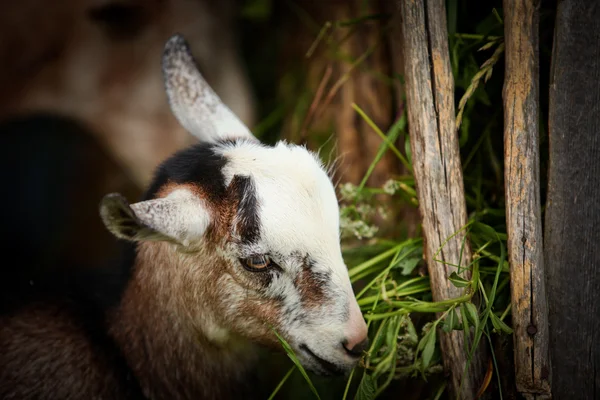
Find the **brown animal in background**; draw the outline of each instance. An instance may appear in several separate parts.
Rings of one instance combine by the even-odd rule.
[[[249,83],[238,54],[233,0],[208,1],[202,0],[53,0],[51,6],[44,0],[3,1],[0,7],[0,85],[3,89],[0,98],[0,120],[37,112],[54,113],[78,120],[94,133],[100,142],[141,188],[147,185],[156,166],[174,152],[194,142],[171,115],[164,97],[159,65],[154,61],[160,56],[164,42],[175,32],[180,32],[193,41],[192,49],[207,80],[228,106],[248,125],[254,124],[254,105]]]
[[[103,276],[68,277],[74,285],[71,292],[62,291],[4,311],[0,317],[0,395],[3,399],[52,398],[124,398],[181,399],[246,398],[252,395],[256,356],[262,346],[279,347],[273,328],[290,344],[305,367],[322,374],[346,373],[353,368],[367,346],[367,327],[355,299],[339,244],[339,210],[334,188],[318,157],[303,147],[281,142],[272,147],[261,144],[203,80],[181,35],[168,40],[162,61],[169,102],[179,123],[201,142],[175,154],[159,167],[144,200],[130,205],[120,194],[107,195],[100,206],[103,222],[114,235],[131,243],[121,268]]]

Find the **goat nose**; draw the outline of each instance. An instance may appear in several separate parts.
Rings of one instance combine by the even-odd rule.
[[[345,330],[345,339],[342,343],[343,347],[350,356],[361,356],[363,351],[368,349],[369,342],[368,339],[368,330],[367,325],[364,319],[357,302],[352,295],[349,306],[349,318]]]
[[[348,354],[354,357],[360,357],[364,352],[368,350],[369,346],[369,340],[366,336],[364,339],[357,343],[353,343],[347,340],[343,344],[344,348]]]

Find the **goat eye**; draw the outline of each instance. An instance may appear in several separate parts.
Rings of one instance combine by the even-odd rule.
[[[267,269],[271,265],[271,261],[269,257],[265,255],[261,255],[257,256],[254,256],[247,258],[241,260],[243,265],[247,270],[255,272],[258,271],[263,271]]]

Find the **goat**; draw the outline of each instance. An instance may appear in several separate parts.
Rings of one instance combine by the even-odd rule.
[[[342,256],[339,238],[339,210],[334,188],[318,157],[304,147],[281,142],[273,146],[262,145],[204,81],[182,36],[174,35],[165,45],[162,63],[167,96],[174,115],[184,128],[201,141],[175,154],[160,166],[143,200],[130,205],[120,194],[107,194],[100,203],[100,215],[109,232],[129,244],[119,281],[110,288],[112,295],[97,299],[107,288],[97,281],[86,297],[96,299],[92,308],[66,299],[33,303],[0,317],[0,398],[140,398],[163,399],[238,398],[252,394],[252,387],[245,384],[252,375],[259,349],[281,347],[273,329],[286,339],[306,368],[323,375],[349,372],[368,345],[367,327],[356,301]]]

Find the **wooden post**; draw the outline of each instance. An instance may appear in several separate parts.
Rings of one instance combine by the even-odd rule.
[[[548,191],[545,226],[545,256],[549,305],[550,339],[550,352],[552,359],[552,393],[555,399],[579,400],[600,398],[600,143],[600,7],[597,1],[581,0],[563,0],[558,2],[552,58],[549,111],[549,150]]]
[[[544,268],[539,175],[539,90],[538,77],[539,73],[538,56],[538,0],[504,0],[506,59],[506,68],[503,97],[504,101],[505,185],[508,252],[511,269],[512,319],[514,331],[514,346],[515,370],[517,390],[527,398],[541,398],[550,396],[550,364],[548,348],[549,343]]]
[[[548,349],[547,305],[545,287],[539,175],[539,112],[538,17],[537,0],[504,0],[506,58],[506,68],[503,97],[504,101],[504,136],[506,215],[508,239],[508,252],[511,270],[512,319],[514,331],[514,346],[515,370],[517,390],[527,398],[550,397],[550,363]]]
[[[411,140],[413,166],[426,241],[426,255],[434,300],[438,301],[460,296],[462,292],[449,281],[448,276],[456,269],[444,263],[468,265],[471,258],[471,250],[468,244],[463,248],[462,261],[460,256],[464,233],[459,233],[447,242],[437,257],[446,263],[436,262],[434,256],[446,240],[461,229],[467,222],[463,180],[457,135],[455,129],[454,85],[449,58],[445,4],[443,0],[404,0],[398,2],[401,13],[409,129]],[[464,373],[467,362],[467,350],[463,332],[454,331],[448,334],[440,331],[440,342],[446,370],[450,373],[450,381],[454,399],[473,399],[478,391],[485,368],[482,359],[482,353],[476,351],[466,377]]]

